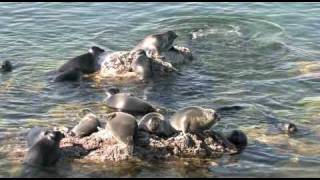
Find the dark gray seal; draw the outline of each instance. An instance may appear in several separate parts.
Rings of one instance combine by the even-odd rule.
[[[87,74],[88,74],[94,73],[99,70],[99,56],[105,52],[106,51],[96,46],[92,46],[87,53],[81,55],[69,60],[69,61],[62,65],[58,70],[60,72],[67,72],[74,69],[79,69],[82,73]]]
[[[38,127],[29,131],[27,138],[28,146],[30,146],[25,158],[24,162],[29,165],[36,166],[52,166],[56,164],[56,163],[60,158],[60,151],[59,146],[60,140],[65,137],[64,136],[61,132],[57,131],[47,130],[41,130],[40,131]]]
[[[80,138],[91,135],[93,133],[98,131],[98,127],[100,127],[100,122],[98,118],[91,110],[87,109],[83,110],[87,112],[84,113],[84,117],[80,120],[79,124],[76,125],[71,131],[71,133],[77,137],[81,137]]]
[[[2,63],[0,71],[3,72],[11,72],[13,68],[13,67],[10,61],[7,60]]]
[[[142,117],[140,121],[139,120],[138,129],[141,130],[142,130],[161,137],[169,137],[173,135],[173,134],[177,132],[174,128],[172,128],[170,124],[165,118],[162,114],[154,112],[150,113],[149,113]]]
[[[153,57],[162,57],[160,56],[162,52],[167,51],[173,48],[173,44],[174,40],[178,37],[176,33],[172,31],[166,31],[166,32],[158,34],[155,34],[149,35],[137,44],[133,50],[134,51],[138,50],[139,49],[145,50],[147,53],[148,57],[152,58]]]
[[[132,114],[146,114],[146,113],[158,111],[158,109],[157,109],[147,102],[139,98],[133,96],[127,93],[120,93],[119,89],[115,88],[110,88],[107,92],[107,97],[105,100],[107,106],[114,109]]]
[[[244,150],[248,143],[247,136],[242,131],[238,130],[233,130],[232,132],[227,135],[227,139],[237,147],[238,151],[238,153],[239,153]]]

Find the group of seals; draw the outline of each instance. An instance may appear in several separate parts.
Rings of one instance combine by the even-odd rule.
[[[133,49],[128,52],[128,57],[124,58],[126,62],[116,62],[115,69],[123,69],[122,65],[123,66],[129,66],[126,71],[136,73],[140,79],[147,79],[153,77],[162,73],[172,72],[179,72],[171,63],[164,61],[165,57],[161,54],[166,53],[172,56],[172,53],[178,55],[182,53],[174,47],[173,44],[174,40],[178,37],[176,33],[172,31],[167,31],[167,32],[156,34],[154,34],[147,36],[136,45]],[[82,76],[82,75],[95,73],[100,70],[104,63],[109,64],[113,64],[110,59],[115,58],[112,53],[108,53],[103,49],[96,46],[92,46],[87,53],[81,55],[76,57],[69,60],[64,64],[57,70],[57,74],[54,79],[55,82],[70,81],[80,81]],[[100,60],[104,60],[108,61],[103,63]]]
[[[184,108],[180,109],[173,114],[169,120],[166,120],[162,114],[158,113],[151,113],[147,114],[140,120],[139,125],[139,129],[156,135],[161,136],[169,137],[178,132],[182,132],[186,140],[187,144],[189,144],[189,139],[187,133],[197,134],[199,136],[203,136],[201,135],[204,131],[208,130],[216,123],[221,119],[214,109],[210,109],[197,106],[191,106]]]

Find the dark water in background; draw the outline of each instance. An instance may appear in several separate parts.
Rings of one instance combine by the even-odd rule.
[[[138,3],[0,3],[0,61],[9,60],[17,67],[12,73],[0,75],[0,177],[10,177],[19,176],[22,170],[21,157],[10,157],[8,154],[15,145],[24,144],[23,134],[33,126],[73,126],[77,123],[76,115],[80,109],[88,107],[100,113],[107,112],[102,103],[105,96],[104,91],[113,84],[106,82],[98,84],[92,81],[86,81],[80,86],[50,83],[45,75],[48,71],[56,68],[70,58],[86,52],[90,46],[96,45],[115,51],[128,50],[146,35],[173,29],[179,36],[175,44],[182,45],[190,45],[197,55],[197,61],[180,68],[183,75],[173,75],[148,84],[136,83],[119,85],[123,91],[129,91],[155,104],[175,110],[186,106],[195,105],[214,107],[229,105],[241,105],[248,107],[243,110],[223,117],[222,121],[214,128],[224,132],[234,129],[242,129],[249,136],[249,145],[242,154],[235,156],[226,156],[204,162],[197,160],[189,162],[142,162],[137,164],[123,163],[114,165],[106,164],[89,164],[76,161],[65,165],[60,165],[53,173],[39,172],[42,176],[67,177],[247,177],[320,177],[320,113],[319,78],[320,36],[320,3]],[[270,123],[264,114],[269,114],[277,118],[293,122],[303,127],[301,136],[289,137],[272,130]],[[203,29],[199,37],[189,42],[191,32]],[[206,162],[216,161],[218,167]]]

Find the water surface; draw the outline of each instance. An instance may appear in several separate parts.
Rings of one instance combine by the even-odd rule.
[[[243,105],[245,109],[236,113],[225,115],[215,129],[225,132],[235,129],[242,129],[249,136],[249,145],[242,154],[235,156],[225,156],[217,159],[170,162],[152,162],[109,164],[90,164],[79,161],[68,162],[49,172],[41,172],[32,176],[59,177],[320,177],[320,128],[319,124],[320,106],[319,94],[320,50],[320,3],[204,3],[146,3],[39,3],[0,3],[0,61],[10,60],[16,67],[12,73],[0,74],[0,177],[14,177],[22,173],[21,156],[12,157],[8,155],[12,148],[25,143],[24,134],[30,128],[36,125],[49,127],[58,126],[74,126],[77,122],[76,116],[80,109],[88,107],[100,113],[107,111],[102,102],[105,97],[105,90],[115,84],[111,82],[98,83],[93,81],[86,81],[79,85],[50,83],[45,73],[60,66],[68,59],[83,53],[91,46],[96,45],[114,51],[130,50],[144,36],[173,29],[179,36],[175,44],[192,47],[198,59],[191,64],[179,68],[184,75],[174,75],[147,83],[128,83],[117,85],[124,91],[130,92],[155,104],[175,110],[192,105],[207,106],[212,108],[228,105]],[[266,115],[289,121],[303,127],[301,135],[294,137],[289,137],[274,130]],[[191,32],[200,32],[198,36],[190,41]]]

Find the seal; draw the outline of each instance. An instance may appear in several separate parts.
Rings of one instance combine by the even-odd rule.
[[[60,158],[60,153],[59,144],[61,139],[65,137],[62,133],[58,131],[46,130],[41,130],[37,127],[29,132],[27,137],[32,139],[28,139],[28,144],[30,147],[25,157],[24,162],[29,165],[36,166],[52,166],[56,164],[56,163]]]
[[[214,109],[206,109],[201,107],[195,106],[190,106],[192,107],[187,107],[179,110],[173,114],[169,121],[170,121],[171,126],[178,131],[182,131],[184,134],[190,132],[190,133],[194,133],[201,132],[210,128],[218,121],[221,119]]]
[[[121,112],[114,112],[104,116],[104,120],[106,121],[106,125],[105,128],[120,144],[124,144],[125,145],[129,148],[129,152],[132,154],[133,153],[134,145],[137,140],[138,127],[136,118],[133,116],[127,113]]]
[[[100,127],[100,123],[98,118],[91,110],[87,109],[84,110],[88,112],[85,112],[85,113],[84,117],[80,120],[79,124],[78,124],[71,130],[71,134],[77,137],[81,137],[80,138],[91,135],[93,133],[98,131],[98,127]]]
[[[75,82],[81,81],[82,77],[82,73],[79,68],[73,68],[75,69],[67,70],[65,71],[60,73],[55,77],[53,81],[56,82],[72,81]]]
[[[10,61],[7,60],[3,62],[1,66],[1,72],[11,72],[13,68],[13,67]]]
[[[166,31],[166,32],[158,34],[155,34],[149,35],[146,37],[141,41],[133,48],[133,51],[135,51],[139,49],[145,50],[147,53],[148,57],[152,58],[153,57],[158,57],[163,58],[160,56],[162,52],[170,50],[172,47],[173,49],[173,44],[174,40],[178,37],[176,33],[172,31]]]
[[[94,46],[90,48],[87,53],[81,55],[69,60],[58,69],[59,72],[64,72],[72,70],[76,68],[80,70],[82,73],[86,74],[90,74],[95,72],[99,70],[99,56],[105,52],[105,50],[95,46]]]
[[[107,97],[105,100],[106,105],[111,108],[115,109],[118,111],[126,112],[132,114],[146,114],[146,113],[158,111],[157,109],[147,102],[139,98],[135,97],[128,93],[120,93],[120,90],[116,88],[110,88],[106,93]]]
[[[145,51],[141,49],[138,50],[133,52],[132,53],[131,55],[133,58],[131,65],[133,71],[137,73],[140,77],[142,79],[150,78],[153,75],[152,70],[151,61],[147,56]]]
[[[149,133],[154,134],[161,137],[169,137],[176,133],[175,129],[172,128],[169,122],[165,120],[165,118],[162,114],[154,112],[147,114],[141,118],[138,125],[138,129]]]
[[[183,108],[174,113],[170,119],[169,120],[171,126],[177,131],[182,132],[185,138],[187,146],[191,145],[191,140],[190,136],[187,135],[187,133],[191,133],[196,134],[202,138],[203,139],[205,138],[201,135],[203,131],[210,129],[216,122],[220,120],[220,118],[215,110],[211,109],[208,109],[196,106],[193,106],[189,107]]]
[[[289,135],[289,136],[295,134],[298,130],[297,126],[293,123],[289,122],[278,122],[280,123],[276,123],[275,126],[277,128],[282,132]]]
[[[28,132],[27,137],[27,147],[29,148],[33,145],[40,139],[43,137],[44,133],[45,132],[41,129],[43,128],[38,127],[34,127]]]
[[[238,130],[233,130],[232,132],[227,135],[227,139],[232,143],[235,145],[238,150],[238,154],[239,153],[244,150],[248,143],[247,136],[242,131]]]

